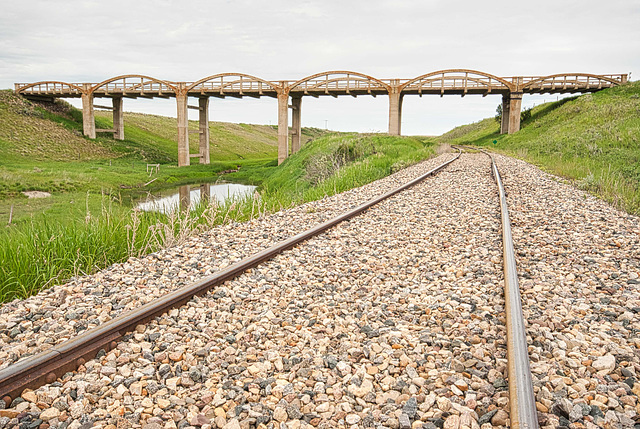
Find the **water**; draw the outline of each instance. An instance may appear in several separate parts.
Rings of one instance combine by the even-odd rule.
[[[145,211],[155,211],[165,214],[169,214],[179,208],[184,210],[188,207],[192,210],[198,205],[202,197],[210,199],[216,199],[220,204],[230,199],[242,198],[247,195],[251,195],[255,191],[256,186],[245,185],[232,183],[214,184],[207,183],[200,185],[185,185],[171,191],[169,195],[166,195],[167,191],[163,192],[165,196],[159,195],[160,196],[149,195],[144,201],[137,203],[136,208]]]

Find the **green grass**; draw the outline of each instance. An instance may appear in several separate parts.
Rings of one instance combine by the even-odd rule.
[[[520,131],[511,135],[499,135],[499,124],[492,118],[457,128],[438,138],[440,142],[478,145],[492,148],[500,152],[526,160],[552,173],[572,180],[577,186],[603,198],[618,208],[636,215],[640,215],[640,82],[633,82],[625,85],[582,96],[569,98],[535,107],[529,120],[523,123]]]
[[[123,261],[132,256],[139,256],[180,243],[192,234],[232,220],[244,220],[258,214],[261,209],[252,199],[230,201],[222,205],[201,203],[192,212],[177,212],[170,215],[127,209],[118,204],[112,204],[108,197],[103,199],[101,210],[94,212],[84,209],[84,220],[72,215],[68,222],[51,221],[49,216],[43,215],[32,221],[15,226],[11,229],[0,230],[0,301],[9,301],[16,298],[26,298],[51,285],[63,282],[71,277],[93,273],[114,263]]]
[[[305,146],[296,154],[290,157],[263,182],[261,188],[265,197],[286,206],[319,199],[357,187],[381,178],[421,160],[431,157],[435,153],[432,141],[426,138],[406,137],[397,137],[382,135],[347,135],[341,134],[322,137]]]

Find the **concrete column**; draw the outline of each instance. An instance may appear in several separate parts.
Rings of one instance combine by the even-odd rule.
[[[123,97],[112,97],[113,113],[113,127],[115,131],[114,135],[114,139],[119,140],[124,140],[124,129],[123,106]]]
[[[508,133],[509,115],[509,101],[510,99],[508,93],[507,95],[503,95],[502,100],[502,112],[501,123],[500,134],[504,134]]]
[[[389,129],[388,134],[397,136],[401,135],[401,124],[402,108],[403,94],[398,92],[394,89],[389,94]]]
[[[521,93],[511,93],[509,101],[509,115],[508,134],[512,134],[520,130],[520,119],[522,98],[523,94]]]
[[[188,96],[185,94],[176,94],[177,108],[177,116],[178,138],[178,166],[186,166],[190,165],[189,148],[188,117]]]
[[[302,96],[293,96],[292,101],[292,153],[295,153],[300,150],[301,146],[301,104]]]
[[[289,96],[287,92],[278,93],[278,166],[287,158],[289,151],[288,122],[288,108]]]
[[[199,98],[199,144],[200,164],[210,164],[210,141],[209,118],[209,97]]]
[[[96,132],[94,112],[93,103],[93,95],[91,94],[83,93],[82,96],[83,126],[83,134],[88,137],[92,139],[96,139]]]

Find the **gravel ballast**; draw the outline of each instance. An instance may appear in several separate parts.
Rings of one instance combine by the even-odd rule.
[[[450,428],[508,427],[508,404],[499,204],[487,156],[480,154],[465,154],[441,173],[254,269],[178,309],[139,327],[114,349],[50,385],[26,393],[0,414],[0,428],[20,424],[26,427],[267,428],[331,427]],[[517,258],[537,405],[541,427],[633,427],[638,418],[636,371],[640,370],[637,332],[639,328],[639,221],[523,162],[498,155],[497,161],[507,192]],[[454,155],[446,154],[359,189],[246,223],[218,227],[177,247],[122,264],[2,307],[0,358],[7,363],[61,341],[86,328],[212,272],[416,177]]]

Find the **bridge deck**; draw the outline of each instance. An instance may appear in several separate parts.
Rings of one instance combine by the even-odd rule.
[[[331,96],[386,95],[393,91],[403,94],[465,95],[470,94],[486,95],[491,94],[527,93],[531,94],[592,92],[625,83],[627,79],[627,74],[596,75],[580,73],[573,73],[545,76],[498,77],[470,70],[445,70],[424,75],[414,79],[379,79],[353,72],[327,72],[297,81],[268,81],[242,74],[223,74],[193,82],[173,82],[137,75],[122,76],[98,83],[69,83],[57,81],[47,81],[32,83],[15,83],[15,91],[24,95],[56,97],[80,97],[84,94],[91,94],[95,97],[128,97],[133,98],[174,97],[178,94],[185,94],[189,96],[230,97],[275,97],[284,92],[293,96]]]

